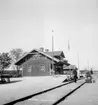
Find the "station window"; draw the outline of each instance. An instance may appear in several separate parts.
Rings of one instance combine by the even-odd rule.
[[[43,72],[45,72],[45,65],[43,64],[44,65],[40,65],[40,70]]]
[[[32,65],[29,65],[28,68],[28,72],[31,72],[32,70]]]

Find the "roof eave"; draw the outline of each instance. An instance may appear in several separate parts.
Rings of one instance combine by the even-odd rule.
[[[34,50],[43,55],[56,62],[59,62],[59,60],[55,58],[53,58],[50,56],[42,52],[37,50],[38,49],[34,49],[28,53],[20,58],[20,59],[13,64],[18,65],[21,60],[25,57],[29,55],[33,50],[34,52]]]

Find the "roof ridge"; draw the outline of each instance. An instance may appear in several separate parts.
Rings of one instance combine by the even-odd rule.
[[[54,57],[53,58],[49,55],[44,52],[41,51],[37,49],[34,49],[29,52],[27,53],[19,59],[13,64],[16,64],[18,62],[26,56],[31,53],[32,53],[33,50],[34,52],[34,50],[38,52],[43,55],[44,55],[53,60],[57,62],[59,62],[59,60]]]
[[[59,51],[53,51],[54,52],[64,52],[61,50]],[[52,52],[52,51],[47,51],[50,52]],[[44,51],[46,52],[48,52],[46,51]]]

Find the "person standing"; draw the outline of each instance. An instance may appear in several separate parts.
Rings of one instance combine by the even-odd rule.
[[[75,84],[77,81],[77,77],[78,79],[77,74],[77,70],[76,67],[73,71],[74,80]]]

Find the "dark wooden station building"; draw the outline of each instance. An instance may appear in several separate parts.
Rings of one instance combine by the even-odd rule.
[[[46,52],[35,49],[34,49],[22,57],[16,62],[15,63],[16,66],[18,66],[18,68],[22,70],[22,76],[46,76],[51,75],[52,72],[50,71],[54,71],[54,74],[63,74],[63,65],[68,65],[70,64],[66,61],[68,60],[64,60],[65,57],[63,51],[56,51],[52,52],[46,51]]]

